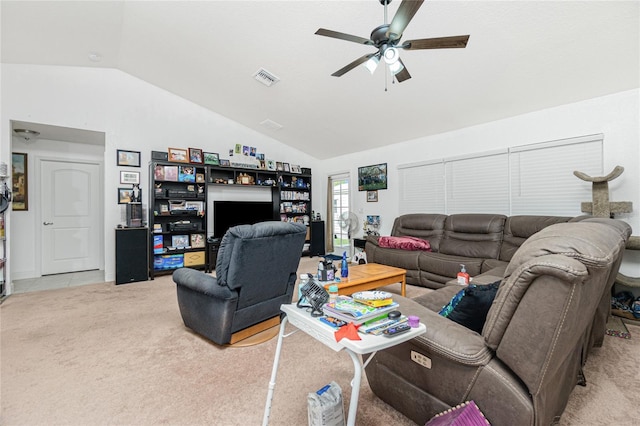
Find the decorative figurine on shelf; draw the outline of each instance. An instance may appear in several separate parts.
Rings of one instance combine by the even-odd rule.
[[[141,192],[139,184],[133,184],[133,186],[131,198],[131,202],[141,202]]]

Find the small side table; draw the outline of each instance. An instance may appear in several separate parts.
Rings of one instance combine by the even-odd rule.
[[[354,247],[359,250],[364,252],[365,251],[366,239],[356,238],[354,238],[353,241]]]
[[[268,425],[276,379],[283,339],[301,330],[337,352],[345,350],[352,359],[354,367],[354,376],[351,383],[352,391],[349,406],[347,426],[354,426],[356,417],[360,386],[364,368],[373,357],[377,351],[391,347],[411,339],[425,332],[426,328],[424,324],[420,323],[419,327],[411,329],[407,332],[391,337],[378,336],[365,334],[359,334],[361,340],[349,340],[344,338],[336,343],[334,335],[335,329],[321,322],[317,317],[313,317],[304,309],[297,308],[296,304],[283,304],[280,309],[286,314],[281,323],[278,339],[263,420],[263,426]],[[297,329],[285,335],[285,328],[288,321]],[[374,353],[363,364],[360,355]]]

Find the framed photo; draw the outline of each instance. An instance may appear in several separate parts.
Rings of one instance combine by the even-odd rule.
[[[367,202],[378,202],[378,191],[376,190],[371,190],[367,191]]]
[[[187,163],[189,162],[188,151],[187,149],[173,148],[168,148],[168,160],[174,162],[183,162]]]
[[[133,151],[121,150],[117,149],[117,166],[140,167],[141,156],[139,151]]]
[[[276,170],[279,171],[283,171],[283,163],[278,161],[277,163],[276,161]]]
[[[205,177],[204,173],[196,173],[196,176],[195,181],[198,183],[204,183],[205,181]]]
[[[193,166],[179,166],[178,177],[178,181],[181,182],[195,182],[195,167]]]
[[[375,165],[367,166],[358,168],[358,191],[369,191],[374,190],[387,189],[387,162]]]
[[[164,180],[167,181],[178,181],[178,166],[164,166]]]
[[[172,245],[174,248],[183,247],[188,247],[190,239],[189,240],[189,235],[172,235]]]
[[[283,163],[283,171],[286,172],[290,172],[290,164],[288,163]]]
[[[190,244],[192,248],[204,248],[205,246],[205,241],[204,234],[191,234],[190,237]]]
[[[131,188],[118,188],[118,204],[127,204],[131,202],[132,200],[132,195],[133,189]]]
[[[154,169],[154,179],[157,181],[161,181],[165,180],[165,166],[161,165],[156,165]]]
[[[220,166],[224,166],[226,167],[230,166],[230,161],[226,159],[221,159],[220,162]]]
[[[120,171],[120,183],[123,184],[139,184],[140,182],[140,172],[130,171]]]
[[[300,165],[291,165],[291,173],[295,173],[299,174],[301,173],[301,169]]]
[[[189,148],[189,161],[190,163],[199,164],[203,164],[203,151],[200,149],[193,148]]]
[[[12,211],[28,211],[28,170],[27,168],[28,164],[27,160],[28,158],[27,153],[12,153],[12,178],[13,194]]]
[[[276,164],[274,160],[267,160],[267,170],[275,171],[276,169]]]
[[[204,152],[204,164],[213,165],[220,165],[219,154],[217,153]]]

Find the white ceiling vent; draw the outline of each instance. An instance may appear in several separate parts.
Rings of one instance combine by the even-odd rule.
[[[263,68],[261,68],[254,74],[254,78],[258,81],[265,85],[269,87],[281,80],[279,78]]]
[[[260,122],[261,125],[271,130],[276,131],[282,128],[283,126],[278,123],[273,121],[269,119],[265,119],[264,121]]]

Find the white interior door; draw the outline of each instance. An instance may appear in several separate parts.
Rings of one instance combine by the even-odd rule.
[[[69,162],[49,160],[40,160],[40,183],[42,215],[41,231],[42,239],[42,275],[99,269],[100,265],[100,183],[100,165],[95,163]]]

